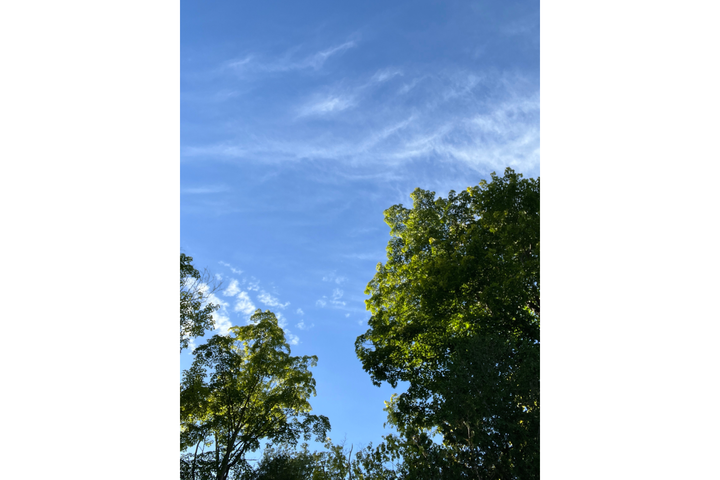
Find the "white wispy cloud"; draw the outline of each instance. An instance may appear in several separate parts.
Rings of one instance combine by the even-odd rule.
[[[310,67],[317,69],[321,68],[327,59],[332,56],[343,52],[356,46],[356,41],[349,41],[327,49],[308,57],[302,62],[300,64],[301,68]]]
[[[236,298],[236,302],[234,307],[234,311],[242,313],[245,315],[251,315],[255,312],[256,308],[249,296],[247,292],[241,291]]]
[[[295,313],[299,315],[304,315],[304,311],[300,308],[298,308]]]
[[[229,268],[234,273],[238,275],[242,274],[243,272],[242,270],[234,268],[231,264],[228,263],[223,261],[219,261],[218,263]]]
[[[340,300],[343,296],[344,295],[344,291],[340,289],[336,288],[335,290],[334,288],[332,295],[331,300],[330,300],[333,305],[340,305],[345,306],[346,304],[345,302]]]
[[[225,68],[238,69],[250,63],[253,59],[253,55],[248,55],[243,58],[227,61],[224,65]]]
[[[208,194],[219,193],[227,191],[229,189],[225,186],[221,185],[215,185],[211,186],[207,186],[190,188],[183,188],[180,193],[187,194]]]
[[[264,59],[260,56],[256,54],[249,54],[237,59],[230,60],[226,62],[221,66],[221,70],[228,70],[240,75],[249,74],[281,72],[285,72],[308,69],[317,70],[321,69],[327,61],[330,58],[341,54],[357,45],[356,41],[348,41],[341,44],[301,57],[297,54],[299,47],[292,48],[284,54],[277,58],[269,59]]]
[[[536,121],[539,117],[539,96],[534,95],[529,97],[512,98],[493,106],[489,111],[443,125],[425,136],[419,135],[407,140],[407,152],[423,151],[427,154],[431,152],[446,159],[459,160],[469,165],[477,167],[485,166],[487,170],[492,169],[498,170],[508,166],[525,171],[539,164],[539,125]]]
[[[344,82],[334,86],[325,92],[315,94],[305,103],[298,108],[298,113],[297,117],[316,116],[326,115],[344,111],[355,107],[362,98],[372,93],[373,90],[383,83],[398,75],[402,75],[402,71],[395,69],[385,69],[377,72],[367,80],[358,82],[348,85]]]
[[[335,95],[331,95],[329,96],[315,99],[304,105],[299,110],[298,117],[317,115],[324,115],[342,111],[354,106],[355,102],[354,98],[349,96]]]
[[[228,296],[234,296],[240,293],[239,284],[237,280],[236,279],[232,279],[230,285],[223,291],[223,295]]]
[[[386,81],[394,77],[399,75],[403,75],[402,71],[398,69],[384,69],[378,71],[372,76],[371,81],[374,82],[381,83]]]
[[[347,279],[345,277],[336,275],[336,274],[337,273],[333,272],[322,277],[322,280],[326,282],[333,282],[339,284],[343,283]]]
[[[304,320],[301,320],[300,322],[296,324],[297,328],[301,329],[302,330],[308,330],[313,327],[314,327],[314,324],[308,325],[305,324]]]
[[[258,300],[264,304],[268,306],[273,307],[284,309],[290,304],[289,302],[283,303],[278,300],[278,299],[267,292],[263,290],[258,296]]]
[[[257,300],[270,307],[283,309],[290,305],[290,302],[283,303],[265,290],[260,289],[260,282],[254,276],[249,279],[243,278],[242,283],[235,279],[231,279],[230,285],[222,292],[224,296],[236,298],[233,311],[244,316],[247,324],[253,323],[251,316],[257,309],[248,292],[253,291],[258,291]],[[209,300],[222,306],[214,315],[216,325],[222,334],[227,334],[232,325],[227,314],[228,303],[221,300],[214,295],[210,293]],[[289,344],[296,345],[300,342],[299,337],[291,332],[288,327],[288,321],[281,312],[275,312],[278,324],[283,330]],[[226,262],[220,261],[220,264],[236,272],[232,265]],[[304,312],[299,307],[296,312],[301,316]],[[209,288],[203,284],[199,287],[205,291]],[[248,290],[248,291],[241,290],[241,285]]]
[[[183,158],[221,159],[279,163],[285,162],[324,161],[324,167],[343,177],[361,178],[374,173],[379,181],[396,181],[392,172],[411,162],[433,159],[452,162],[482,173],[501,171],[508,166],[527,172],[539,166],[539,93],[536,80],[519,74],[465,71],[403,72],[396,68],[388,67],[356,81],[344,79],[332,85],[325,85],[309,95],[301,93],[299,103],[289,102],[284,120],[292,129],[260,128],[250,135],[234,140],[230,137],[218,144],[183,146]],[[399,91],[382,87],[399,78],[405,79]],[[271,125],[284,124],[281,117]]]
[[[334,288],[330,298],[324,295],[322,298],[317,300],[316,303],[317,306],[324,307],[328,305],[328,302],[332,306],[338,307],[342,307],[346,306],[346,302],[341,300],[344,294],[344,291],[338,288]]]

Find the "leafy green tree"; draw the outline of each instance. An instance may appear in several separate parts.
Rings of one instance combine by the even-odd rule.
[[[378,447],[373,447],[372,443],[357,452],[354,460],[351,466],[353,479],[362,480],[398,480],[403,478],[402,473],[401,464],[402,460],[398,454],[388,449],[385,443],[381,443]]]
[[[356,461],[352,460],[352,446],[349,450],[343,444],[335,445],[328,438],[324,444],[326,451],[314,452],[310,453],[307,444],[303,444],[300,450],[294,450],[286,446],[280,447],[271,447],[267,448],[253,478],[255,480],[343,480],[357,478],[362,478],[352,474],[358,470]]]
[[[215,328],[213,317],[213,312],[218,309],[219,305],[208,302],[211,294],[221,287],[206,270],[202,275],[192,264],[193,258],[181,253],[180,258],[180,351],[188,347],[190,338],[194,337],[203,336],[206,330],[211,330]]]
[[[387,263],[377,265],[377,273],[366,288],[366,304],[372,315],[368,331],[356,340],[356,352],[374,384],[407,382],[408,389],[387,403],[388,420],[401,434],[388,440],[387,448],[402,455],[408,478],[486,478],[531,480],[539,477],[539,322],[540,308],[539,179],[524,179],[509,168],[501,178],[492,173],[492,180],[457,194],[451,190],[447,199],[435,198],[434,192],[417,189],[412,193],[413,209],[396,205],[385,211],[385,220],[391,228]]]
[[[251,470],[245,455],[258,449],[263,439],[282,444],[295,445],[301,437],[308,441],[313,434],[322,442],[331,426],[327,417],[312,415],[309,397],[315,395],[315,382],[309,368],[316,365],[317,356],[293,356],[273,312],[257,310],[252,316],[250,325],[232,327],[228,336],[216,335],[194,350],[194,364],[182,375],[181,392],[181,478],[191,480],[240,478]]]
[[[312,480],[343,480],[351,478],[352,464],[352,445],[349,450],[345,446],[344,442],[341,444],[333,444],[329,437],[324,444],[326,451],[314,453],[314,466]]]
[[[307,443],[303,444],[299,450],[286,446],[271,446],[265,449],[263,456],[256,470],[248,476],[248,480],[388,480],[396,480],[400,478],[395,473],[393,469],[387,466],[390,459],[383,445],[378,450],[371,445],[356,452],[353,458],[353,447],[347,448],[344,443],[335,444],[328,438],[324,445],[326,450],[322,451],[309,452]]]
[[[313,478],[313,471],[315,467],[316,455],[309,453],[307,444],[303,443],[300,451],[295,451],[287,445],[281,446],[269,446],[264,450],[262,458],[257,467],[250,477],[253,480],[307,480]]]

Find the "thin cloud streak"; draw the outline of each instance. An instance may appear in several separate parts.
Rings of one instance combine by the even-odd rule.
[[[309,66],[316,69],[322,67],[326,60],[331,56],[337,53],[342,52],[348,49],[356,46],[356,42],[352,41],[349,41],[335,47],[332,47],[324,51],[319,52],[312,56],[307,58],[305,61],[300,64],[302,68],[303,67]]]
[[[332,93],[327,93],[320,95],[316,95],[300,107],[297,118],[315,115],[321,115],[339,112],[353,108],[362,101],[363,97],[370,94],[382,84],[403,73],[399,70],[395,69],[386,69],[377,71],[369,80],[351,87],[340,85],[333,87]]]
[[[210,186],[190,188],[186,188],[181,190],[181,194],[188,194],[192,195],[203,194],[209,194],[220,193],[228,191],[228,188],[225,186],[220,185],[216,186]]]
[[[239,59],[230,60],[226,62],[221,66],[220,71],[230,71],[242,77],[248,74],[277,73],[309,69],[317,71],[321,69],[330,57],[339,55],[357,45],[355,41],[349,41],[341,44],[315,53],[298,60],[293,58],[295,52],[299,49],[295,47],[279,58],[268,61],[257,60],[258,54],[249,54]]]
[[[356,104],[352,97],[336,96],[330,96],[312,101],[300,108],[298,115],[298,117],[302,117],[316,115],[323,115],[342,111],[351,108]]]

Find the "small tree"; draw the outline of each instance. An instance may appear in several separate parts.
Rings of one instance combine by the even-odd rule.
[[[192,264],[193,258],[181,253],[180,258],[180,351],[188,347],[190,338],[204,335],[205,331],[214,329],[213,312],[218,309],[219,305],[208,302],[210,295],[219,289],[221,285],[210,274],[206,269],[202,274]]]
[[[258,310],[252,315],[250,325],[231,328],[228,336],[216,335],[195,350],[195,359],[190,369],[184,372],[181,387],[181,465],[181,478],[190,480],[238,478],[250,469],[245,455],[258,449],[262,439],[286,445],[295,445],[301,437],[308,441],[314,434],[319,441],[324,440],[330,427],[328,417],[311,415],[310,397],[315,395],[315,382],[308,368],[316,365],[317,356],[293,357],[274,313]]]
[[[309,452],[307,443],[303,443],[299,452],[288,446],[269,446],[263,451],[263,456],[254,472],[248,476],[248,480],[303,480],[314,479],[313,474],[314,464],[317,456]]]

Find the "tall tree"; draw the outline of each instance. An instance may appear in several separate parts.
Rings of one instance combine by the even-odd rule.
[[[539,179],[524,179],[509,168],[501,178],[492,173],[492,180],[457,194],[451,190],[447,199],[435,198],[434,192],[417,189],[412,193],[413,209],[396,205],[385,211],[385,220],[391,228],[387,263],[377,265],[377,273],[366,288],[366,304],[372,315],[368,331],[356,340],[356,352],[374,384],[408,382],[408,391],[393,397],[387,407],[390,423],[396,426],[401,436],[388,444],[404,454],[410,478],[466,478],[539,479],[539,316],[540,312],[539,241]]]
[[[205,331],[215,329],[213,313],[220,306],[209,302],[210,295],[220,288],[220,283],[205,270],[202,274],[192,264],[193,258],[181,253],[180,258],[180,351],[188,347],[191,338],[204,335]]]
[[[263,438],[275,443],[294,445],[301,438],[308,440],[314,435],[323,442],[330,427],[328,417],[312,415],[309,397],[315,395],[315,382],[309,368],[316,365],[317,356],[293,356],[273,312],[256,310],[249,325],[231,328],[228,336],[216,335],[194,350],[194,363],[183,375],[181,387],[181,465],[181,478],[190,480],[238,478],[250,469],[245,455],[258,449]]]

